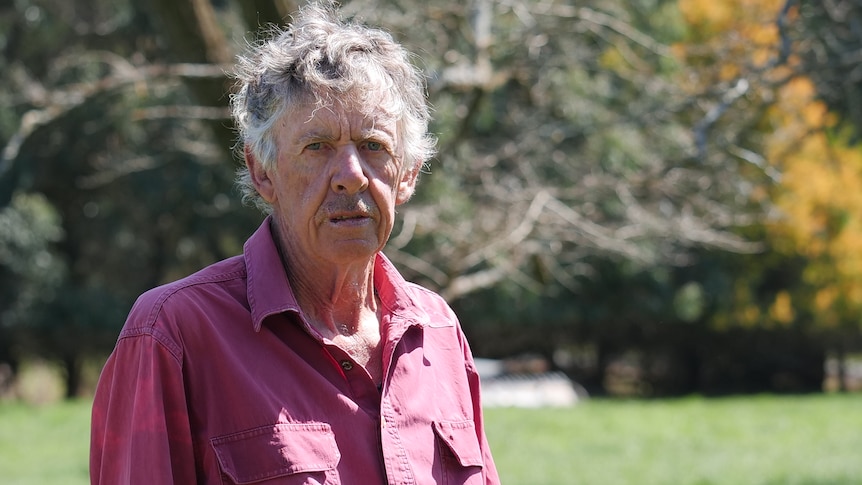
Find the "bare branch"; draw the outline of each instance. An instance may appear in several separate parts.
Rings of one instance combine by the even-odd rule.
[[[174,105],[170,106],[161,106],[138,109],[132,112],[131,118],[133,121],[167,119],[182,119],[221,120],[230,118],[230,109],[226,107],[192,106]]]
[[[118,68],[114,73],[94,83],[84,83],[61,86],[53,89],[47,89],[39,84],[40,88],[31,87],[30,96],[35,98],[44,108],[31,110],[24,114],[17,130],[10,138],[0,153],[0,177],[9,170],[17,157],[21,148],[28,138],[39,128],[51,123],[71,110],[99,96],[104,95],[137,83],[167,77],[206,78],[218,78],[225,77],[225,70],[223,66],[208,64],[188,64],[150,65],[131,69],[129,64],[112,62],[111,65]],[[225,119],[223,108],[212,108],[204,112],[201,106],[197,114],[205,114],[208,119]],[[183,109],[194,111],[193,107]],[[177,114],[181,111],[177,106]]]
[[[442,288],[440,292],[441,296],[448,301],[453,301],[465,295],[485,288],[489,288],[512,275],[513,265],[495,267],[485,270],[456,277],[446,286]]]
[[[549,2],[543,2],[535,5],[531,12],[536,15],[551,15],[566,18],[577,18],[612,30],[658,55],[665,57],[673,57],[669,48],[625,22],[612,16],[586,7],[578,7],[567,5],[556,4]]]
[[[414,271],[430,280],[439,288],[445,287],[449,282],[449,277],[436,267],[420,258],[412,255],[397,248],[387,249],[386,254],[394,261]]]
[[[486,260],[494,254],[504,251],[520,243],[527,238],[534,228],[538,218],[547,203],[551,198],[547,192],[543,190],[537,193],[522,217],[521,222],[504,237],[493,238],[490,244],[466,256],[463,260],[463,266],[467,268],[472,267]]]

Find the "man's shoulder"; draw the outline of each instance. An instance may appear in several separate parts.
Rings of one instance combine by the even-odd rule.
[[[414,307],[415,312],[423,314],[427,316],[426,325],[433,327],[448,327],[459,326],[458,318],[446,300],[439,294],[425,287],[415,283],[405,281],[403,284],[403,290],[409,295]]]
[[[379,253],[377,263],[383,279],[380,288],[394,308],[398,308],[405,316],[409,314],[414,320],[432,324],[432,326],[452,326],[457,325],[457,318],[449,305],[441,295],[419,284],[406,280],[387,257],[383,253]]]
[[[419,284],[404,280],[402,288],[412,297],[422,301],[424,303],[431,303],[444,305],[448,307],[448,305],[445,300],[441,295],[434,291]]]
[[[170,320],[183,314],[236,300],[246,300],[246,271],[244,259],[239,255],[217,262],[181,279],[153,288],[140,295],[131,310],[123,332],[127,334],[131,332],[150,331],[155,327],[158,321]]]

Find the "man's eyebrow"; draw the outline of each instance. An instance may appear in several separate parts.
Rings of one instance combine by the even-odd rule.
[[[302,144],[310,142],[319,141],[333,141],[337,138],[330,134],[324,132],[318,131],[311,131],[303,134],[298,137],[297,141]]]
[[[379,139],[384,139],[384,141],[394,142],[395,138],[394,133],[374,127],[369,127],[361,130],[359,134],[361,139],[368,139],[372,138]]]

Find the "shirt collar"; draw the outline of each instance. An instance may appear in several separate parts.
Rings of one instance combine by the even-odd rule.
[[[244,246],[244,257],[247,274],[247,293],[254,330],[259,331],[265,318],[272,315],[288,311],[302,313],[291,288],[272,232],[271,216],[268,216],[261,225],[246,242]],[[414,325],[426,325],[430,319],[427,313],[413,301],[407,289],[409,285],[385,255],[378,253],[375,262],[374,285],[381,303],[392,316],[391,323],[407,326]]]
[[[244,246],[244,257],[247,274],[247,292],[254,330],[259,331],[265,318],[271,315],[288,311],[301,312],[287,278],[286,273],[271,231],[271,216],[268,216],[261,225],[247,241]]]
[[[402,322],[405,326],[414,325],[426,325],[430,319],[428,314],[423,310],[422,305],[417,304],[407,290],[411,286],[398,271],[390,260],[383,253],[378,253],[375,262],[374,286],[381,303],[386,311],[393,316],[393,322]]]

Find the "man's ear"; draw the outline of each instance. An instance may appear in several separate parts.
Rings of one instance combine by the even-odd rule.
[[[249,171],[252,183],[259,194],[267,203],[273,203],[276,197],[273,183],[268,173],[261,162],[257,159],[248,145],[244,146],[244,155],[245,163]]]
[[[413,163],[411,167],[405,170],[398,185],[395,202],[397,206],[408,201],[413,194],[415,189],[419,173],[420,166],[414,163]]]

